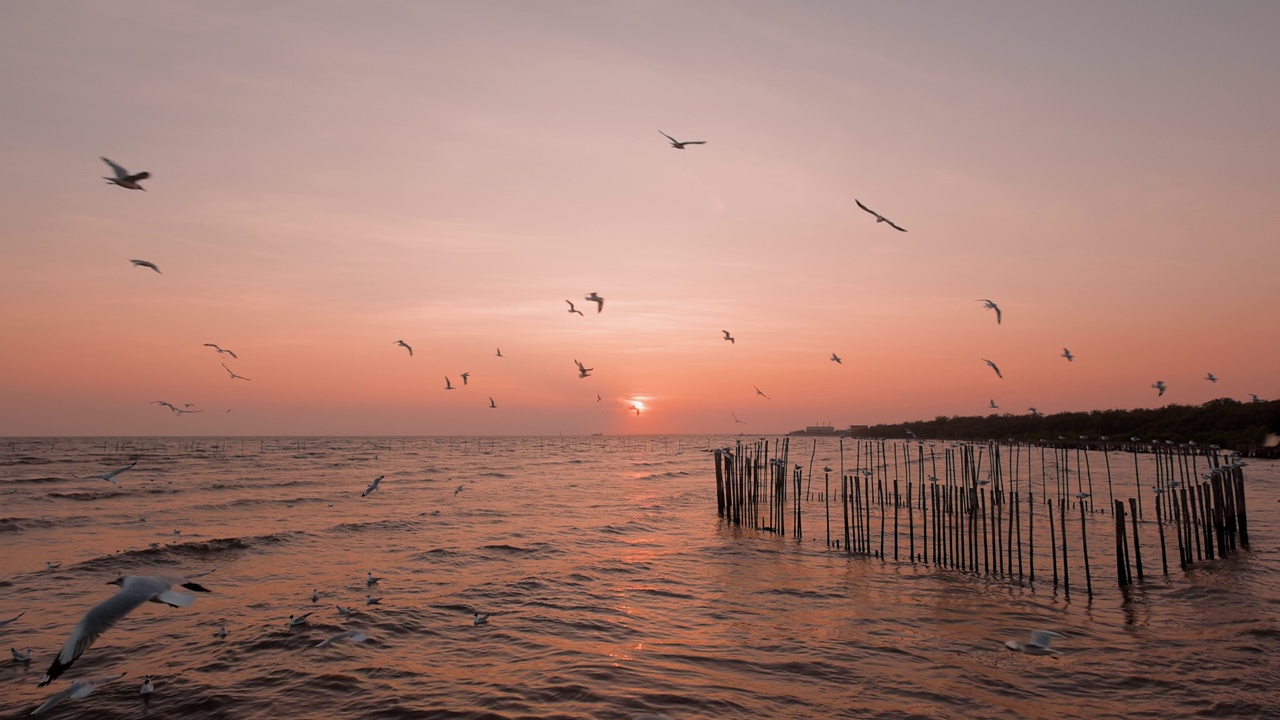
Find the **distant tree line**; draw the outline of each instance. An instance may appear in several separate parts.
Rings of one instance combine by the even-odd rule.
[[[922,439],[981,440],[1057,441],[1061,436],[1074,441],[1083,435],[1094,441],[1106,435],[1113,441],[1127,442],[1131,436],[1144,440],[1169,440],[1179,443],[1190,441],[1236,449],[1257,448],[1274,443],[1280,435],[1280,401],[1243,403],[1229,398],[1221,398],[1198,406],[1172,405],[1154,409],[1104,410],[1059,413],[1050,415],[1037,414],[937,417],[933,420],[871,426],[854,432],[854,436],[896,438],[915,436]]]

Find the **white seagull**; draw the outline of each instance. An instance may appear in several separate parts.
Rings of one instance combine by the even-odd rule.
[[[1211,372],[1209,372],[1204,379],[1214,383],[1218,382],[1218,378]]]
[[[1035,655],[1061,655],[1061,652],[1050,647],[1053,638],[1060,638],[1065,637],[1057,632],[1042,630],[1032,630],[1029,642],[1023,642],[1011,640],[1005,642],[1005,646],[1013,650]]]
[[[127,189],[146,190],[137,183],[138,181],[150,178],[150,172],[142,172],[134,174],[130,174],[126,169],[104,157],[99,158],[111,167],[115,175],[114,177],[103,177],[110,184],[115,184]]]
[[[136,461],[130,465],[89,477],[93,478],[105,480],[112,483],[116,483],[116,476],[123,472],[131,469],[136,465]]]
[[[585,315],[581,311],[576,309],[573,302],[565,298],[565,301],[569,307],[567,313],[575,313],[581,316]]]
[[[401,346],[407,349],[410,356],[413,356],[413,351],[412,347],[408,345],[405,341],[401,340],[397,340],[392,344]]]
[[[54,695],[33,711],[30,715],[39,715],[64,700],[79,700],[88,696],[100,685],[108,683],[123,677],[125,673],[121,673],[100,678],[95,680],[79,681],[73,682],[71,686]]]
[[[578,368],[579,374],[579,378],[582,379],[588,377],[594,368],[587,368],[579,361],[575,359],[574,361]]]
[[[291,627],[300,625],[307,624],[308,619],[312,612],[308,612],[298,616],[290,615],[289,618],[288,623]]]
[[[1003,376],[997,365],[992,361],[985,359],[983,359],[993,370],[999,378],[1003,379]]]
[[[596,292],[592,292],[584,296],[586,300],[594,302],[597,304],[597,312],[599,313],[603,311],[604,298],[600,297]]]
[[[355,642],[362,642],[369,639],[367,635],[357,630],[348,630],[337,634],[323,641],[314,647],[323,648],[343,639],[349,639]]]
[[[1161,380],[1156,381],[1151,387],[1158,390],[1158,397],[1163,395],[1167,388],[1166,384]]]
[[[483,613],[475,612],[473,616],[473,625],[478,626],[484,624],[486,624],[491,616],[491,613]]]
[[[731,335],[729,331],[725,330],[722,330],[724,337],[723,339],[732,343],[732,344],[736,344],[735,338]]]
[[[171,576],[156,575],[152,576],[121,576],[110,582],[121,589],[111,597],[99,603],[89,610],[75,627],[38,686],[43,687],[66,671],[82,653],[86,651],[99,636],[131,611],[148,601],[166,604],[176,608],[189,606],[196,599],[193,594],[172,589],[174,585],[196,592],[211,592],[201,585]]]
[[[842,360],[837,354],[833,352],[831,356],[830,360],[838,364],[842,364]]]
[[[855,202],[860,208],[876,217],[877,223],[882,222],[886,223],[890,226],[899,231],[906,232],[905,228],[900,227],[885,217],[867,207],[855,198]]]
[[[335,605],[337,612],[341,617],[348,618],[354,613],[354,609],[350,607],[346,607],[340,606]]]
[[[989,299],[978,299],[977,301],[984,303],[984,308],[994,310],[997,317],[997,323],[1001,325],[1002,318],[1002,314],[1001,310],[995,302]]]
[[[12,660],[15,662],[21,662],[25,664],[29,663],[32,658],[31,648],[28,647],[24,652],[20,652],[11,647]]]
[[[378,577],[374,577],[371,572],[368,571],[366,585],[370,586],[374,585],[379,582],[382,578]]]
[[[220,363],[225,370],[229,373],[229,378],[234,380],[235,379],[239,379],[247,381],[251,381],[248,377],[241,376],[235,373],[223,363]]]
[[[162,274],[157,265],[150,261],[138,259],[131,259],[130,261],[133,266],[140,267],[145,267],[151,269],[157,273]]]
[[[379,475],[373,479],[364,492],[362,492],[361,497],[365,497],[378,490],[380,482],[385,476],[383,475]]]
[[[374,597],[370,595],[367,595],[366,600],[366,605],[369,606],[381,603],[382,597]]]
[[[1074,360],[1074,356],[1069,349],[1064,347],[1061,356],[1068,360],[1070,362]]]
[[[154,691],[154,686],[150,675],[146,675],[140,689],[139,693],[144,696],[152,694]]]
[[[706,144],[706,141],[678,141],[660,130],[658,131],[671,142],[671,147],[675,149],[682,150],[688,145]]]
[[[62,562],[58,561],[56,562],[46,561],[46,570],[49,571],[53,570],[61,566]]]
[[[226,354],[230,355],[234,359],[238,359],[237,355],[233,351],[220,348],[217,344],[211,343],[205,343],[202,345],[214,348],[218,353],[222,354]]]

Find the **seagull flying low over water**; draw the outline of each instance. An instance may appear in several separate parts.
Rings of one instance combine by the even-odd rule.
[[[1003,379],[1003,376],[997,365],[992,361],[985,359],[982,360],[989,365],[997,375],[999,378]]]
[[[580,379],[588,377],[590,373],[594,368],[587,368],[579,361],[575,359],[574,361],[578,368],[579,374]]]
[[[977,301],[984,303],[984,308],[994,310],[997,317],[997,323],[1001,325],[1002,319],[1002,312],[996,303],[988,299],[978,299]]]
[[[220,348],[217,344],[211,343],[204,343],[204,346],[211,347],[215,349],[218,353],[222,354],[226,354],[230,355],[234,359],[238,359],[237,355],[233,351],[225,349]]]
[[[223,363],[220,363],[225,370],[229,373],[229,379],[239,379],[247,381],[251,381],[248,377],[241,376],[235,373]]]
[[[371,494],[379,489],[380,481],[386,476],[380,475],[373,479],[364,492],[362,492],[361,497],[364,497]]]
[[[1218,382],[1218,378],[1211,372],[1209,372],[1204,379],[1214,383]]]
[[[1032,630],[1029,642],[1012,641],[1006,641],[1005,645],[1010,649],[1036,655],[1061,655],[1061,652],[1050,647],[1053,638],[1063,638],[1062,634],[1056,632],[1044,630]]]
[[[344,639],[349,639],[353,642],[363,642],[369,639],[369,636],[357,630],[348,630],[337,634],[323,641],[314,647],[323,648]]]
[[[157,273],[162,274],[158,267],[152,262],[146,260],[136,259],[131,259],[130,261],[132,265],[139,267],[145,267],[151,269]]]
[[[1158,397],[1163,395],[1167,388],[1166,384],[1161,380],[1159,380],[1150,387],[1158,390]]]
[[[411,357],[413,356],[413,351],[412,347],[402,340],[397,340],[392,344],[401,346],[405,348],[408,352]]]
[[[833,352],[831,356],[830,360],[838,364],[842,364],[842,360],[837,354]]]
[[[1070,362],[1074,360],[1074,356],[1069,349],[1064,347],[1061,356],[1068,360]]]
[[[706,144],[706,141],[686,141],[682,142],[675,139],[660,130],[659,132],[671,142],[671,147],[675,149],[682,150],[688,145]]]
[[[756,394],[767,399],[772,399],[768,396],[757,387],[753,385]]]
[[[89,477],[105,480],[109,482],[116,483],[116,476],[125,471],[129,470],[135,466],[137,462],[130,463],[130,465]]]
[[[565,301],[569,307],[567,313],[575,313],[581,316],[585,315],[581,311],[576,309],[573,302],[565,298]]]
[[[100,685],[108,683],[123,677],[125,673],[121,673],[92,680],[74,681],[71,686],[54,695],[33,711],[31,715],[41,714],[64,700],[78,700],[87,697]]]
[[[166,604],[176,608],[189,606],[196,599],[193,594],[172,589],[174,585],[196,592],[211,592],[199,584],[171,576],[156,575],[152,576],[121,576],[110,582],[121,589],[112,596],[96,605],[87,612],[75,627],[38,686],[43,687],[66,671],[80,655],[84,653],[100,635],[133,610],[148,601]]]
[[[130,174],[126,169],[104,157],[99,158],[109,165],[114,173],[114,177],[103,177],[110,184],[115,184],[127,189],[146,190],[137,183],[137,182],[150,178],[150,172],[142,172],[134,174]]]
[[[594,302],[597,304],[597,311],[598,313],[602,312],[604,303],[604,298],[600,297],[596,292],[592,292],[585,296],[586,300]]]
[[[455,496],[459,493],[465,489],[465,484],[461,484],[455,489],[454,493],[454,497]]]
[[[729,331],[725,330],[722,330],[724,337],[723,339],[732,343],[736,344],[735,338],[731,335]]]
[[[855,198],[855,202],[860,208],[876,217],[877,223],[882,222],[886,223],[890,226],[899,231],[906,232],[905,228],[899,226],[877,212],[867,207]]]

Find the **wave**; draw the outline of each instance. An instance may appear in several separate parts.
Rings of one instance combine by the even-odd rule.
[[[172,558],[190,559],[208,561],[247,552],[261,551],[290,542],[308,534],[298,531],[285,532],[239,538],[217,538],[209,540],[167,544],[143,549],[129,550],[96,558],[79,563],[74,567],[92,571],[109,570],[121,565],[123,569],[135,569],[140,560],[149,561]]]

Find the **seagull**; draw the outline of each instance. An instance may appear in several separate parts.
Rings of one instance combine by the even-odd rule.
[[[1043,630],[1032,630],[1029,642],[1023,642],[1010,640],[1005,643],[1007,648],[1035,655],[1043,655],[1048,654],[1061,655],[1061,652],[1050,647],[1051,642],[1053,638],[1060,638],[1065,637],[1057,632]]]
[[[877,223],[884,222],[895,229],[906,233],[905,229],[897,225],[883,216],[867,207],[855,198],[855,201],[858,206],[865,211],[873,215],[877,218]]]
[[[340,606],[335,605],[337,612],[341,617],[348,618],[355,612],[353,608]]]
[[[683,150],[688,145],[705,144],[707,141],[683,141],[685,142],[678,141],[660,130],[658,131],[671,142],[671,147],[678,150]]]
[[[1082,491],[1075,495],[1076,498],[1082,500],[1090,497],[1090,494]]]
[[[1214,383],[1218,382],[1218,378],[1211,372],[1209,372],[1204,379]]]
[[[289,617],[288,624],[292,627],[307,624],[308,618],[313,612],[308,612],[298,616],[290,615]]]
[[[735,338],[731,335],[729,331],[725,330],[721,330],[725,337],[723,339],[732,343],[736,344]]]
[[[999,378],[1003,379],[1003,376],[997,365],[992,361],[986,359],[982,359],[992,368]]]
[[[123,472],[131,469],[136,465],[136,461],[127,466],[121,467],[114,470],[96,475],[90,476],[90,478],[95,478],[105,480],[112,483],[116,483],[116,476]]]
[[[468,380],[469,378],[470,372],[463,372],[459,375],[463,381],[464,386],[468,384]]]
[[[629,408],[629,409],[634,411],[638,417],[641,411],[640,408],[633,404]]]
[[[602,400],[602,396],[598,393],[597,394],[597,403],[601,401]]]
[[[449,390],[455,389],[452,387],[450,380],[447,376],[445,377],[446,381],[446,385],[444,389]]]
[[[756,394],[767,399],[772,399],[764,393],[757,387],[753,385]]]
[[[486,624],[491,616],[491,613],[483,613],[475,612],[473,616],[473,624],[476,626]]]
[[[211,347],[215,349],[218,353],[222,354],[226,354],[230,355],[234,359],[238,359],[237,355],[233,351],[220,348],[217,344],[211,343],[204,343],[204,346]]]
[[[130,175],[126,169],[104,157],[99,158],[109,165],[114,173],[116,177],[103,177],[110,184],[115,184],[127,189],[146,190],[137,183],[138,181],[150,178],[150,172],[142,172]]]
[[[150,268],[159,274],[162,274],[158,267],[153,262],[139,259],[131,259],[130,261],[133,266]]]
[[[842,364],[842,360],[837,354],[833,352],[831,356],[830,360],[838,364]]]
[[[987,299],[978,299],[977,301],[984,303],[984,308],[994,310],[997,317],[997,323],[1001,325],[1002,317],[1002,311],[994,301]]]
[[[186,607],[196,600],[193,594],[172,589],[174,585],[196,592],[211,592],[201,585],[171,576],[155,575],[151,576],[121,576],[110,582],[121,588],[116,594],[91,608],[73,629],[69,638],[37,687],[43,687],[66,671],[82,653],[86,651],[99,636],[131,611],[148,601],[167,604],[173,607]]]
[[[1250,402],[1255,404],[1263,402],[1261,398],[1257,395],[1249,392],[1250,398]]]
[[[313,592],[311,596],[311,600],[314,604],[315,603],[319,600],[318,590],[313,588]]]
[[[455,490],[454,494],[455,496],[459,493],[465,489],[465,484],[460,484]]]
[[[20,653],[16,649],[11,647],[12,660],[15,662],[21,662],[25,664],[29,664],[32,658],[32,653],[30,648],[26,648],[26,651]]]
[[[1031,408],[1028,408],[1029,412],[1034,416],[1039,414],[1037,408],[1033,407],[1029,407]]]
[[[993,409],[998,409],[998,406],[994,400],[995,399],[991,399],[989,403],[990,408]]]
[[[489,396],[489,407],[492,408],[496,408],[496,404],[493,398]]]
[[[367,585],[370,586],[374,585],[379,582],[382,578],[378,577],[374,577],[371,572],[367,572]]]
[[[337,634],[323,641],[314,647],[323,648],[343,639],[350,639],[354,642],[363,642],[370,638],[365,634],[357,630],[348,630]]]
[[[1074,356],[1069,349],[1064,347],[1061,356],[1068,360],[1070,362],[1074,360]]]
[[[149,404],[158,404],[164,406],[168,408],[172,411],[177,412],[178,408],[169,402],[163,401],[153,401]]]
[[[46,561],[46,569],[47,571],[55,569],[61,566],[62,562],[59,561],[55,562]]]
[[[66,699],[77,700],[87,697],[100,685],[108,683],[123,677],[125,673],[120,673],[95,680],[79,681],[73,682],[71,686],[54,695],[33,711],[31,715],[40,714],[57,704]]]
[[[238,375],[225,365],[225,363],[220,363],[222,366],[229,374],[230,379],[241,379],[246,381],[250,381],[250,379],[246,377]]]
[[[588,377],[590,373],[594,368],[587,368],[579,361],[575,359],[574,361],[578,368],[579,374],[580,379]]]
[[[497,348],[496,351],[496,356],[499,357],[504,357],[501,352],[501,348]]]
[[[1158,390],[1158,397],[1163,395],[1167,388],[1165,384],[1162,380],[1158,380],[1155,384],[1151,385],[1151,387]]]
[[[385,476],[383,475],[379,475],[369,484],[364,492],[362,492],[361,497],[364,497],[378,490],[380,482]]]
[[[214,633],[214,636],[221,638],[225,638],[228,633],[225,624],[220,624],[218,631]]]
[[[25,610],[17,615],[9,619],[0,621],[0,627],[6,626],[12,623],[18,619],[25,614]]]
[[[413,351],[412,347],[402,340],[397,340],[392,344],[401,346],[407,349],[408,352],[411,357],[413,356]]]
[[[567,299],[564,300],[569,306],[567,313],[575,313],[581,316],[585,315],[581,311],[576,309],[573,302]]]
[[[597,304],[597,311],[598,313],[602,312],[604,303],[604,298],[600,297],[596,292],[592,292],[585,296],[586,300],[594,302]]]
[[[150,675],[146,675],[139,691],[141,695],[146,696],[154,692],[154,686]]]
[[[366,600],[366,605],[369,606],[381,603],[382,597],[374,597],[370,595],[367,595]]]
[[[738,419],[735,412],[731,411],[731,415],[732,415],[735,423],[745,424],[745,421],[740,421],[742,420]]]

